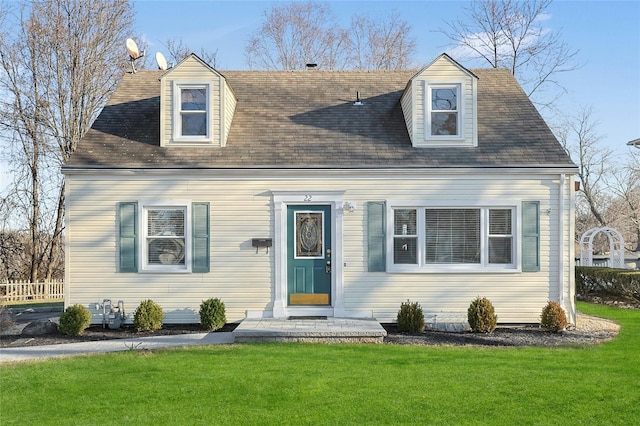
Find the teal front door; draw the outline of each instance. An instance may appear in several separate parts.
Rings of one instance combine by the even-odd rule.
[[[331,305],[331,274],[332,270],[331,255],[331,207],[322,205],[316,206],[303,205],[305,206],[289,206],[287,212],[287,267],[288,305]]]

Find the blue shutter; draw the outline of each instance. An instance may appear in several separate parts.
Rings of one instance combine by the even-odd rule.
[[[138,225],[137,220],[138,206],[137,202],[124,202],[119,204],[119,272],[138,272]]]
[[[385,223],[386,207],[385,202],[368,202],[367,206],[368,222],[367,220],[368,230],[368,272],[382,272],[386,271],[386,221]]]
[[[210,220],[209,203],[203,202],[194,202],[192,205],[192,272],[209,272],[210,268]]]
[[[539,202],[535,201],[526,201],[522,203],[522,272],[536,272],[540,270],[540,237]]]

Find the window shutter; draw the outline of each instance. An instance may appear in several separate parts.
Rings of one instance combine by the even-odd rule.
[[[119,204],[119,262],[120,272],[138,272],[138,266],[137,261],[138,255],[138,236],[137,227],[138,229],[137,216],[138,206],[137,202],[124,202]]]
[[[522,203],[522,272],[536,272],[540,270],[540,247],[539,202],[535,201],[527,201]]]
[[[385,202],[367,202],[368,222],[368,272],[382,272],[386,271],[386,226],[385,217],[386,209]]]
[[[210,268],[210,220],[209,203],[203,202],[194,202],[192,205],[192,272],[209,272]]]

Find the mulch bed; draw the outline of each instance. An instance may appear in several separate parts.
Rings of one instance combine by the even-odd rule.
[[[487,334],[466,332],[458,333],[427,331],[417,334],[406,334],[398,332],[395,324],[382,324],[389,335],[385,338],[385,344],[436,345],[447,345],[462,346],[469,345],[492,346],[560,346],[594,344],[614,338],[618,334],[609,330],[567,330],[561,333],[549,333],[534,325],[518,327],[498,327],[494,332]],[[137,332],[131,325],[114,330],[95,325],[88,328],[79,336],[68,336],[58,332],[42,336],[32,336],[14,335],[0,336],[0,347],[12,347],[44,345],[116,339],[136,338],[154,336],[197,333],[204,332],[199,324],[167,324],[160,330],[152,332]],[[585,301],[623,308],[640,309],[640,302],[634,299],[622,298],[606,294],[592,294],[577,298]],[[238,324],[226,324],[219,332],[230,332],[236,328]]]
[[[567,330],[560,333],[547,332],[538,326],[504,327],[498,327],[491,333],[479,333],[467,332],[455,333],[435,331],[427,331],[417,334],[407,334],[398,332],[395,324],[383,324],[388,334],[384,342],[388,344],[441,346],[500,346],[504,347],[527,346],[541,346],[552,347],[596,344],[611,339],[616,336],[618,332],[606,331],[602,330],[597,332],[590,331],[586,332],[575,330]]]

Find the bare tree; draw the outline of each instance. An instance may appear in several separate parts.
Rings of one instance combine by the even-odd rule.
[[[607,194],[606,180],[612,165],[612,151],[600,144],[602,138],[597,132],[597,123],[592,116],[593,112],[592,107],[580,109],[578,114],[570,118],[557,133],[561,142],[578,166],[578,176],[581,182],[581,187],[579,193],[578,204],[582,201],[599,226],[606,226],[608,222],[607,218],[604,214],[608,207],[610,200]]]
[[[215,69],[216,66],[218,50],[210,51],[202,48],[197,53],[190,49],[188,45],[180,38],[172,37],[165,41],[164,45],[167,49],[169,57],[168,56],[169,61],[176,64],[188,57],[191,53],[195,53],[205,62]]]
[[[446,23],[446,27],[438,30],[455,43],[461,53],[465,54],[471,59],[479,59],[486,62],[493,68],[506,67],[516,77],[527,93],[539,106],[550,107],[564,89],[556,79],[557,75],[579,68],[574,59],[579,51],[571,49],[562,39],[560,32],[553,32],[544,28],[542,24],[552,0],[482,0],[472,2],[470,6],[465,8],[464,18]]]
[[[608,211],[610,221],[623,235],[628,248],[633,247],[631,251],[640,251],[640,152],[634,149],[629,151],[626,162],[618,167],[616,167],[611,171],[607,186],[614,199]]]
[[[245,54],[248,65],[252,68],[277,69],[285,70],[304,69],[307,63],[317,63],[320,67],[329,69],[342,68],[346,60],[341,49],[347,42],[346,34],[338,26],[331,10],[326,4],[310,1],[292,3],[282,6],[275,6],[269,11],[264,11],[264,21],[261,27],[249,40],[245,50]]]
[[[314,63],[325,69],[399,69],[409,67],[415,48],[415,40],[410,34],[411,26],[395,12],[379,19],[373,19],[365,15],[352,16],[351,27],[347,30],[339,26],[328,4],[311,1],[292,3],[282,6],[273,7],[269,12],[265,12],[263,25],[249,40],[245,52],[248,65],[252,68],[277,69],[285,70],[302,69],[309,63]]]
[[[411,26],[394,11],[388,15],[378,20],[374,20],[368,16],[362,15],[353,16],[351,23],[350,40],[351,66],[357,69],[375,69],[386,70],[405,69],[411,66],[411,58],[415,51],[415,40],[410,36]]]
[[[0,106],[1,137],[15,148],[11,161],[12,169],[18,176],[13,191],[26,213],[30,235],[30,279],[36,282],[43,263],[47,263],[45,276],[50,279],[55,268],[52,260],[59,257],[60,239],[63,227],[64,183],[58,169],[75,150],[79,140],[89,128],[119,80],[126,65],[126,55],[123,51],[123,44],[134,21],[130,4],[125,0],[96,0],[89,2],[78,0],[48,0],[37,2],[23,2],[13,9],[9,4],[2,4],[4,20],[0,34],[0,91],[7,94]],[[42,244],[43,236],[48,236],[46,244]]]

